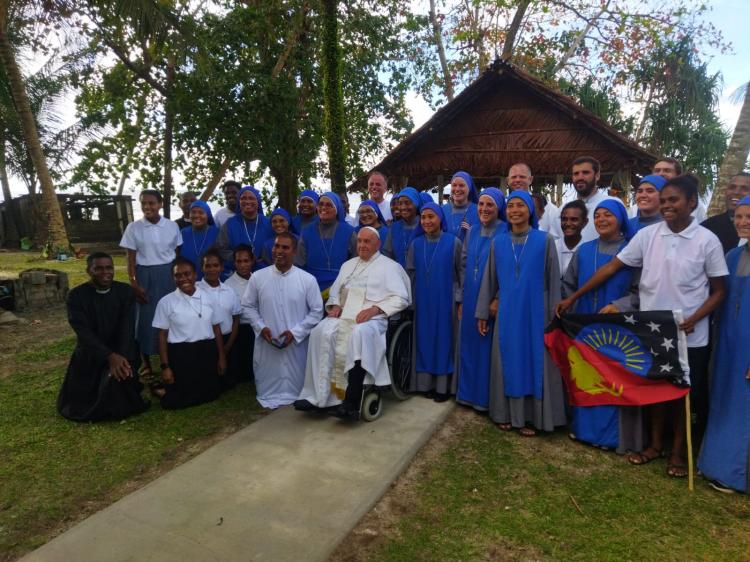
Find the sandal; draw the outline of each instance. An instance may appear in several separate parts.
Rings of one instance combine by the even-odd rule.
[[[510,423],[500,423],[496,425],[499,427],[498,428],[503,431],[508,432],[512,430],[512,424]]]
[[[670,462],[667,466],[667,475],[673,478],[684,478],[688,476],[688,466],[681,461],[676,463],[672,463]]]
[[[161,383],[156,382],[150,384],[149,387],[150,393],[154,396],[158,398],[164,397],[166,393],[166,389],[165,385]]]
[[[632,453],[626,457],[629,463],[638,466],[645,465],[663,456],[663,453],[649,447],[642,452],[636,453]],[[651,453],[649,454],[649,450]]]
[[[534,437],[538,435],[538,434],[537,430],[531,427],[526,426],[518,429],[518,431],[521,436],[526,437]]]

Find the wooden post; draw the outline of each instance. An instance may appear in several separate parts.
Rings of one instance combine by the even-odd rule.
[[[555,179],[555,203],[558,207],[562,207],[563,192],[564,178],[564,174],[556,174]]]

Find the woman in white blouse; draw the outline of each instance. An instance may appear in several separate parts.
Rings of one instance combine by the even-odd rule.
[[[210,295],[196,286],[196,272],[194,264],[185,258],[178,257],[175,261],[172,270],[177,289],[161,299],[157,305],[152,326],[159,330],[159,352],[164,385],[152,385],[152,393],[160,399],[162,407],[166,409],[179,409],[214,400],[219,395],[219,377],[227,369],[221,327],[221,313]]]

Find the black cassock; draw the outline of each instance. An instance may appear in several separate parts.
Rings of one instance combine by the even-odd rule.
[[[114,282],[107,293],[99,293],[91,283],[80,285],[70,291],[67,302],[68,320],[77,336],[77,344],[70,360],[57,403],[59,413],[66,418],[76,421],[96,421],[106,419],[121,419],[144,411],[150,404],[141,397],[142,386],[137,375],[140,360],[135,339],[135,304],[132,289],[124,283]],[[134,376],[123,381],[119,381],[109,375],[108,355],[113,352],[118,353],[129,360]]]

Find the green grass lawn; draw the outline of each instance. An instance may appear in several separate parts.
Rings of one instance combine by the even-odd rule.
[[[160,473],[205,449],[214,440],[256,420],[264,412],[254,399],[255,393],[252,385],[244,384],[225,394],[218,401],[181,411],[164,411],[153,398],[152,407],[144,414],[119,422],[80,424],[62,419],[55,410],[56,398],[75,339],[69,328],[50,335],[42,327],[39,333],[31,331],[27,341],[17,341],[32,326],[2,328],[0,336],[17,340],[8,375],[0,378],[0,560],[11,560],[42,544],[67,525],[105,506],[152,479]],[[3,252],[0,256],[0,270],[7,274],[34,267],[58,269],[69,272],[71,288],[85,280],[85,259],[62,262],[39,260],[37,253]],[[127,278],[123,256],[118,256],[116,277],[123,281]],[[22,315],[33,319],[35,313],[31,311]],[[64,308],[53,313],[64,316]]]
[[[433,463],[408,486],[401,507],[386,540],[359,560],[543,560],[750,560],[750,499],[742,494],[724,495],[710,489],[702,479],[697,477],[695,493],[688,492],[686,480],[667,479],[664,460],[642,467],[633,467],[617,455],[572,442],[561,432],[549,437],[526,438],[500,431],[485,418],[467,411],[457,415],[472,417]]]
[[[0,252],[0,276],[15,276],[23,270],[37,268],[54,269],[68,273],[69,279],[69,284],[71,288],[88,280],[85,258],[79,259],[72,258],[65,261],[49,260],[43,259],[38,251],[12,251],[10,252]],[[120,250],[112,252],[116,268],[116,280],[126,282],[128,278],[125,254]]]

